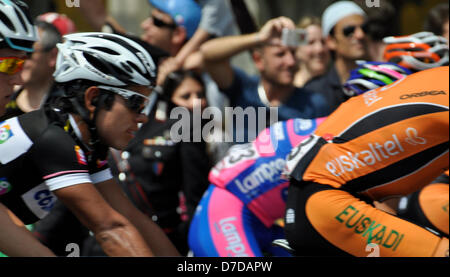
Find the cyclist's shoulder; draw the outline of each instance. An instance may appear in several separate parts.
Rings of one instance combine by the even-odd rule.
[[[2,139],[1,139],[3,146],[19,149],[26,152],[32,147],[35,147],[43,144],[48,145],[49,149],[56,149],[65,142],[73,140],[64,130],[59,121],[58,121],[47,113],[43,108],[39,110],[33,111],[16,117],[10,118],[0,123],[0,132]]]

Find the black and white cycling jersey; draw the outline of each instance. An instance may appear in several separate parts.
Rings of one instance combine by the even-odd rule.
[[[80,139],[81,135],[75,122],[71,116],[62,116],[54,110],[48,109],[43,109],[32,112],[0,122],[0,202],[5,205],[26,224],[33,223],[46,216],[53,206],[56,198],[52,191],[84,183],[99,183],[111,179],[112,175],[106,161],[107,148],[89,151]]]

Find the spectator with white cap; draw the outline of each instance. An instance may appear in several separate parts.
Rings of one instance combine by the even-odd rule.
[[[367,33],[366,15],[362,8],[352,1],[340,1],[333,4],[326,9],[322,16],[322,26],[323,34],[326,39],[326,44],[332,53],[334,60],[334,64],[326,74],[315,79],[308,83],[304,88],[314,91],[316,91],[325,95],[333,109],[337,108],[345,99],[342,89],[342,84],[350,77],[350,71],[357,67],[356,60],[367,59],[368,53],[366,31]]]

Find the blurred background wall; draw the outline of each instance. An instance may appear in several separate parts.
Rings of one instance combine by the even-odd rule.
[[[313,15],[320,16],[325,8],[335,1],[331,0],[244,0],[256,24],[260,26],[269,19],[282,15],[289,17],[296,22],[303,16],[308,15]],[[395,21],[391,24],[394,32],[400,34],[410,34],[422,30],[424,20],[429,10],[438,3],[449,2],[444,0],[379,0],[380,7],[374,7],[370,8],[366,6],[366,0],[354,0],[369,13],[373,13],[382,12],[382,9],[388,5],[394,7],[395,15]],[[151,8],[147,0],[103,0],[110,14],[123,26],[130,32],[136,34],[140,34],[140,23],[149,15]],[[76,22],[78,30],[83,31],[91,31],[89,24],[84,20],[78,8],[74,7],[70,8],[66,6],[66,0],[25,0],[29,5],[32,11],[32,15],[35,16],[47,11],[55,11],[67,14],[70,17]],[[88,0],[79,0],[81,5]]]

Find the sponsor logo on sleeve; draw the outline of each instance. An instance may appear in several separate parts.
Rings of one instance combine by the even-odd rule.
[[[235,178],[234,182],[237,187],[243,194],[247,194],[251,191],[259,188],[263,184],[268,183],[266,182],[274,183],[279,181],[281,173],[285,166],[285,160],[280,158],[280,159],[273,160],[267,163],[263,163],[247,176],[241,180],[240,178]]]
[[[5,179],[7,178],[0,178],[0,196],[5,194],[9,192],[10,191],[12,187],[10,183]]]
[[[375,243],[380,246],[393,252],[395,252],[403,240],[406,235],[399,230],[396,230],[391,227],[378,222],[376,218],[373,218],[361,211],[351,205],[350,205],[338,213],[335,218],[341,224],[355,233],[366,239],[368,244]]]
[[[107,160],[103,160],[97,159],[96,163],[97,167],[97,168],[101,168],[108,164]]]
[[[315,121],[314,121],[310,119],[302,119],[296,118],[298,119],[294,119],[294,132],[298,135],[304,136],[308,135],[314,131],[316,127]]]
[[[21,196],[26,205],[34,214],[36,216],[41,219],[45,217],[49,213],[53,207],[56,201],[56,196],[49,190],[47,186],[43,183],[35,187]]]
[[[382,99],[382,97],[379,97],[378,94],[379,91],[377,90],[373,90],[368,92],[367,92],[363,94],[363,97],[366,105],[369,107],[375,103]]]
[[[248,257],[248,254],[246,252],[246,248],[240,236],[236,225],[238,221],[236,217],[230,217],[219,220],[219,226],[215,225],[220,228],[220,232],[225,238],[227,243],[226,248],[228,257]]]
[[[13,136],[13,134],[10,125],[2,125],[4,126],[0,126],[0,144],[2,144],[4,143]]]
[[[77,145],[75,147],[75,151],[77,158],[78,163],[82,165],[87,165],[87,161],[84,154],[83,150]]]

